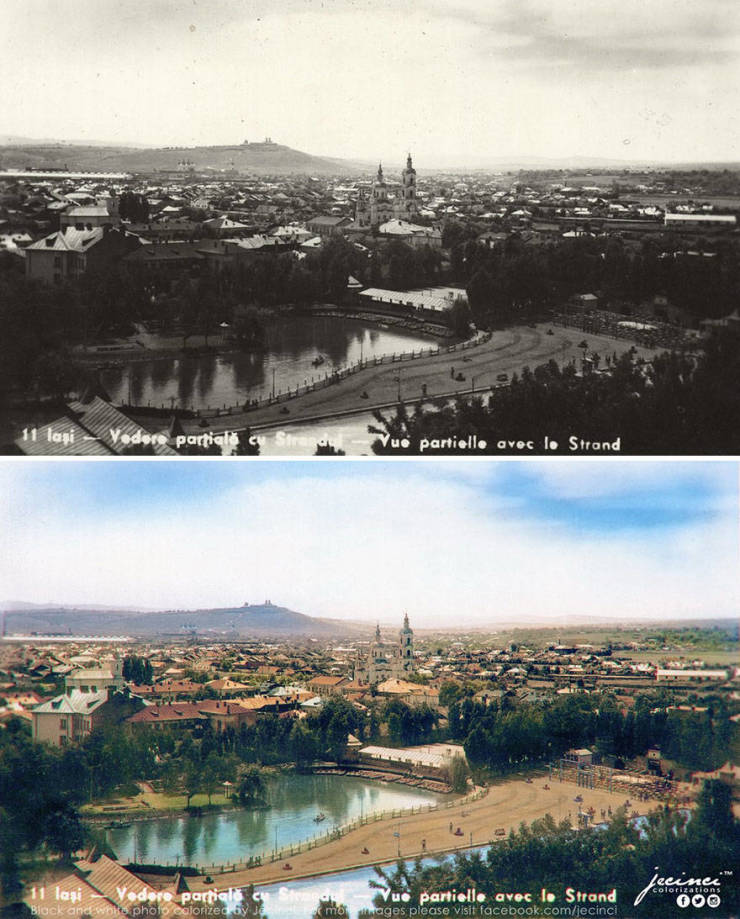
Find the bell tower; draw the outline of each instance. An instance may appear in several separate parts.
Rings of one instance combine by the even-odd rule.
[[[418,212],[416,178],[416,171],[413,166],[411,154],[409,153],[407,157],[406,167],[402,173],[402,199],[401,203],[404,216],[409,217],[416,216]]]
[[[413,637],[413,631],[409,625],[408,613],[404,614],[403,626],[399,633],[400,647],[400,670],[405,674],[413,672],[414,668]]]

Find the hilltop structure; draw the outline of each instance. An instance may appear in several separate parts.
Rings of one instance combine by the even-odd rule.
[[[359,227],[376,227],[395,218],[409,220],[418,215],[418,209],[416,179],[416,171],[413,166],[410,152],[407,158],[406,167],[401,174],[401,189],[398,195],[390,196],[383,173],[382,164],[378,165],[378,170],[371,187],[369,199],[364,190],[360,189],[356,205],[355,222]]]
[[[375,636],[370,646],[367,656],[363,658],[359,653],[356,660],[354,677],[359,683],[376,684],[393,679],[403,679],[415,671],[414,657],[413,632],[409,625],[408,614],[404,614],[403,627],[401,627],[397,642],[388,642],[383,640],[379,624],[376,628]]]

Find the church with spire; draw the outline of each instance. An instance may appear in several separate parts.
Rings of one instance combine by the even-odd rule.
[[[411,220],[418,215],[418,209],[416,179],[416,171],[413,166],[410,152],[407,157],[406,167],[401,174],[401,188],[398,194],[390,196],[381,165],[379,164],[377,173],[372,184],[369,195],[361,188],[358,194],[355,218],[356,225],[362,227],[376,227],[393,219]]]
[[[415,670],[413,632],[409,625],[408,614],[404,614],[403,626],[399,631],[397,641],[386,641],[382,638],[379,624],[377,625],[374,637],[366,657],[362,658],[359,654],[355,663],[354,679],[361,683],[378,684],[390,679],[405,679]]]

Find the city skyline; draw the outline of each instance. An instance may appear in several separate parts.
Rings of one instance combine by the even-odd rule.
[[[175,609],[220,608],[270,599],[311,616],[384,622],[407,610],[419,629],[450,625],[450,610],[464,610],[465,626],[496,628],[498,623],[566,624],[584,617],[641,621],[732,616],[737,608],[737,474],[733,464],[630,462],[597,463],[506,463],[384,462],[150,463],[133,461],[122,464],[70,463],[7,464],[0,472],[4,495],[0,516],[10,537],[0,567],[5,600]]]
[[[436,0],[411,3],[334,1],[319,5],[293,0],[276,10],[266,3],[157,1],[126,3],[76,1],[77,16],[56,0],[9,1],[4,9],[9,26],[0,44],[7,69],[4,130],[11,135],[163,145],[233,144],[270,135],[277,141],[317,155],[392,161],[409,149],[429,168],[471,165],[502,157],[590,157],[630,161],[719,162],[738,158],[738,125],[734,97],[740,16],[732,0],[711,0],[700,7],[680,0],[662,0],[646,6],[633,1],[560,5],[544,0],[484,4],[476,0],[462,0],[451,7]],[[45,64],[28,80],[29,47]]]

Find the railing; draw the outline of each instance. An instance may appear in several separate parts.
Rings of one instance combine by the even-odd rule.
[[[483,332],[466,341],[451,345],[426,348],[359,360],[348,365],[325,371],[324,375],[304,379],[304,384],[277,390],[275,394],[259,399],[254,399],[230,405],[224,404],[220,407],[209,406],[205,409],[190,408],[196,418],[220,417],[244,413],[283,403],[309,393],[337,384],[362,370],[372,367],[406,362],[422,358],[464,351],[488,342],[493,334],[489,332]],[[187,406],[168,406],[162,402],[159,406],[148,401],[146,405],[124,403],[119,406],[124,410],[151,408],[158,410],[170,409],[174,413],[179,408],[187,408]]]
[[[193,863],[188,866],[198,869],[200,873],[206,875],[225,874],[284,860],[341,838],[350,832],[363,826],[389,819],[396,819],[434,811],[447,809],[470,803],[484,797],[488,790],[485,786],[458,799],[442,803],[422,805],[373,813],[368,815],[364,815],[346,824],[335,826],[325,832],[302,842],[254,855],[246,859],[231,863],[206,865]]]

